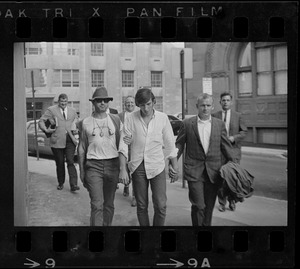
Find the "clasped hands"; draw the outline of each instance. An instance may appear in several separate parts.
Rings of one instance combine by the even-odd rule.
[[[178,172],[178,167],[176,168],[173,167],[171,163],[169,163],[169,176],[171,180],[170,182],[173,183],[177,181],[179,177]]]

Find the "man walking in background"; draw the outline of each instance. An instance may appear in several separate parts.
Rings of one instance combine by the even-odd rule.
[[[72,134],[72,129],[75,124],[77,120],[77,114],[74,108],[67,106],[68,102],[68,96],[65,94],[60,94],[58,98],[58,104],[53,106],[49,107],[42,116],[39,121],[39,126],[42,131],[50,136],[50,146],[52,150],[54,157],[56,165],[56,171],[58,182],[57,190],[62,190],[64,186],[65,180],[65,160],[66,158],[68,172],[69,176],[70,190],[74,192],[80,189],[77,185],[78,179],[77,172],[74,164],[74,160],[75,150],[77,145]],[[50,122],[52,126],[56,126],[54,128],[46,127],[46,123]]]
[[[242,118],[242,114],[232,110],[232,95],[228,92],[223,92],[220,96],[220,102],[222,110],[212,114],[213,117],[220,119],[225,122],[226,129],[228,138],[231,142],[236,159],[236,163],[240,163],[241,157],[241,141],[246,137],[247,133],[247,128]],[[224,212],[225,210],[226,201],[228,198],[229,206],[230,210],[234,211],[236,207],[234,198],[230,196],[230,191],[225,181],[224,181],[221,187],[218,192],[218,198],[220,206],[219,207],[219,211]]]
[[[118,114],[123,124],[124,124],[125,121],[128,115],[129,114],[135,110],[135,101],[133,96],[127,96],[125,100],[125,111],[122,112]],[[130,184],[131,180],[131,176],[129,175],[130,180],[128,185],[124,185],[123,195],[126,197],[129,196],[129,188]],[[136,201],[133,189],[132,190],[132,197],[131,206],[135,207],[136,205]],[[128,156],[130,156],[130,145],[128,148]],[[128,170],[128,163],[127,165],[126,164]],[[129,173],[129,170],[128,171]]]

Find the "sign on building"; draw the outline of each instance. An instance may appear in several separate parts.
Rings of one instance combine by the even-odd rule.
[[[32,87],[32,70],[33,72],[33,86],[36,87],[41,87],[45,86],[45,76],[43,73],[44,70],[38,69],[25,69],[25,80],[27,89]]]
[[[210,77],[203,77],[202,80],[203,93],[208,93],[206,94],[212,95],[212,78]]]
[[[180,53],[183,49],[184,55],[184,77],[185,79],[189,79],[193,78],[193,61],[192,48],[172,48],[172,77],[177,78],[181,78],[181,72]]]

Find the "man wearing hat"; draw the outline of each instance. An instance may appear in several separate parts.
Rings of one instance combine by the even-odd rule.
[[[105,87],[100,87],[95,90],[92,99],[89,99],[92,103],[94,107],[94,113],[90,116],[82,120],[79,126],[80,136],[78,148],[78,159],[80,171],[80,178],[84,187],[88,190],[91,201],[91,209],[90,226],[111,226],[114,213],[114,204],[115,192],[119,179],[119,154],[118,150],[119,146],[122,124],[118,116],[107,112],[109,101],[113,101],[113,97],[109,96]]]

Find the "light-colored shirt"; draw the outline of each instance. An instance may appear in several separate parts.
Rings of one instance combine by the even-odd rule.
[[[64,111],[65,115],[65,119],[67,120],[67,110],[68,112],[67,107],[63,110],[60,106],[61,115],[62,113],[62,116]]]
[[[176,158],[178,149],[175,146],[175,139],[171,125],[166,114],[155,110],[153,115],[147,127],[141,115],[140,109],[127,115],[121,138],[123,140],[123,136],[128,135],[132,135],[132,142],[130,145],[131,152],[128,167],[132,174],[142,162],[144,160],[145,169],[147,178],[150,179],[161,173],[165,168],[165,159]],[[119,151],[123,153],[128,161],[128,147],[121,147],[121,142]]]
[[[207,120],[201,120],[198,115],[198,122],[197,127],[198,125],[198,130],[201,142],[204,149],[205,154],[207,154],[209,146],[210,137],[211,133],[211,117]]]
[[[81,135],[83,136],[84,140],[88,141],[88,146],[86,159],[97,159],[99,160],[115,158],[119,156],[118,150],[116,144],[116,138],[115,131],[116,133],[115,127],[109,115],[103,119],[97,119],[91,116],[88,117],[83,120],[82,127],[83,131]],[[123,127],[121,122],[121,128],[120,132]]]
[[[227,131],[227,134],[229,134],[230,118],[231,114],[231,110],[230,109],[228,110],[227,111],[225,126]],[[224,122],[225,116],[225,111],[222,111],[222,119]]]

